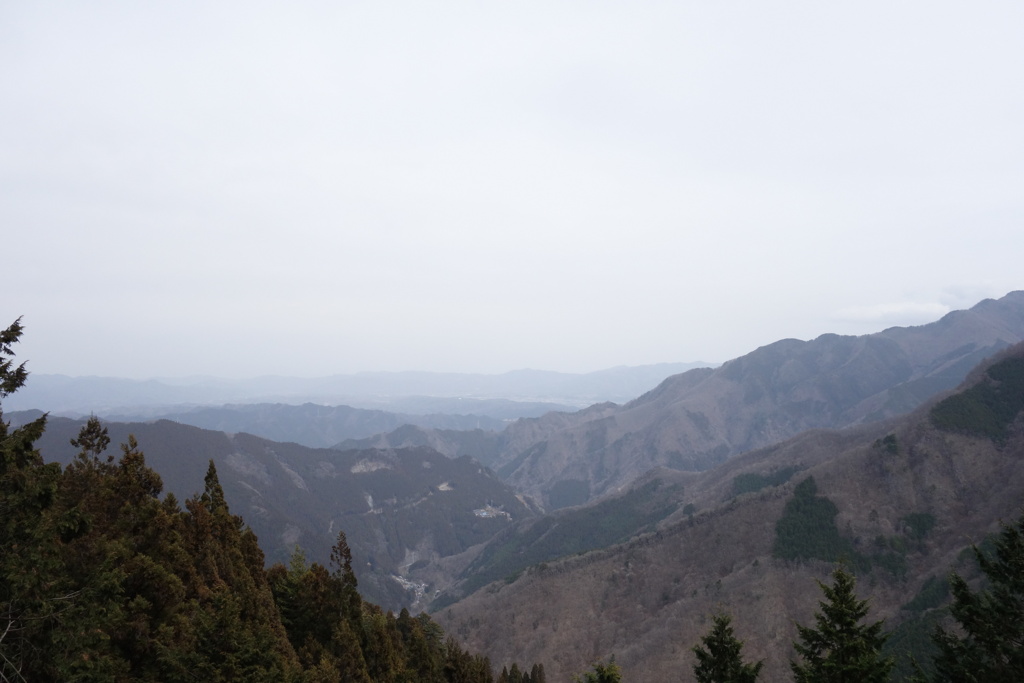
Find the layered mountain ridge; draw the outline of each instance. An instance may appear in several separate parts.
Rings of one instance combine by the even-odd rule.
[[[655,467],[702,471],[721,463],[730,457],[786,439],[808,429],[839,428],[906,413],[937,392],[954,388],[979,361],[1024,339],[1024,292],[1017,290],[997,300],[985,300],[968,310],[951,312],[936,322],[914,327],[894,327],[875,334],[854,337],[827,334],[810,341],[787,339],[772,343],[714,369],[700,368],[670,377],[649,392],[621,406],[603,403],[575,413],[549,414],[539,418],[520,419],[489,440],[476,439],[477,457],[495,469],[505,480],[549,509],[582,503],[623,486]],[[391,447],[428,441],[445,453],[467,452],[457,431],[415,437],[416,430],[405,429],[400,435],[380,435],[366,440],[344,442],[345,447]]]

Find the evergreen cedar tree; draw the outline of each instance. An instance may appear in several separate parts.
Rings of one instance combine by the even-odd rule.
[[[543,666],[539,664],[535,664],[533,668],[529,673],[521,671],[517,664],[512,664],[511,668],[504,667],[497,679],[497,683],[546,683],[546,679]]]
[[[696,658],[693,670],[697,683],[755,683],[763,665],[760,661],[754,664],[744,664],[741,653],[743,643],[735,637],[731,624],[731,616],[724,614],[718,614],[713,617],[712,629],[701,640],[702,645],[695,646],[692,650]]]
[[[1003,525],[992,556],[988,556],[974,546],[974,553],[980,567],[987,579],[987,588],[973,593],[962,577],[955,573],[949,578],[953,601],[950,611],[961,627],[957,632],[938,629],[933,639],[939,650],[934,660],[935,669],[932,680],[936,683],[975,681],[990,683],[1019,683],[1024,680],[1024,511],[1014,524]]]
[[[324,683],[356,682],[495,683],[489,660],[466,652],[426,615],[392,614],[360,599],[347,540],[340,533],[331,556],[331,570],[295,554],[287,568],[279,564],[267,569],[255,535],[229,510],[212,461],[208,467],[203,493],[186,500],[183,508],[171,493],[161,499],[162,481],[150,467],[133,436],[121,448],[120,457],[102,456],[110,440],[98,419],[90,418],[72,443],[80,451],[67,467],[45,463],[33,444],[45,430],[46,416],[12,430],[0,414],[0,682],[98,681]],[[23,386],[27,376],[24,364],[14,366],[12,347],[23,331],[19,320],[0,333],[0,400]],[[543,670],[536,666],[516,683],[544,683]]]
[[[586,672],[579,676],[573,678],[574,683],[621,683],[621,673],[619,667],[614,661],[614,655],[607,664],[599,663],[595,664],[592,671]]]
[[[861,623],[868,611],[868,600],[858,600],[854,591],[856,578],[841,566],[833,571],[831,587],[818,581],[826,599],[819,603],[820,612],[815,614],[815,628],[797,625],[800,642],[793,645],[802,662],[790,662],[796,683],[885,683],[894,665],[893,659],[881,657],[880,651],[887,637],[882,632],[883,620],[866,625]]]

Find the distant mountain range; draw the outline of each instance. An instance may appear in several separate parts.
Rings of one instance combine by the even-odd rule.
[[[503,420],[541,414],[553,409],[573,409],[604,401],[627,401],[649,390],[668,376],[711,363],[666,363],[633,367],[620,367],[582,374],[521,370],[496,375],[422,372],[364,373],[316,378],[263,377],[241,380],[206,378],[132,380],[103,377],[72,377],[32,373],[32,379],[22,390],[5,400],[6,410],[38,409],[70,416],[94,414],[154,418],[169,412],[182,412],[173,406],[215,406],[225,404],[302,404],[339,405],[403,413],[481,415]]]
[[[315,448],[331,447],[344,440],[363,437],[397,429],[405,425],[461,430],[485,430],[500,431],[509,423],[505,420],[478,414],[407,414],[376,410],[354,408],[347,406],[325,406],[308,403],[301,405],[277,404],[259,404],[200,407],[177,411],[164,412],[152,417],[128,414],[122,415],[114,414],[103,416],[107,419],[124,422],[163,419],[229,433],[247,433],[280,442],[292,442]],[[545,411],[554,408],[552,404],[513,404],[522,408],[521,412]]]
[[[969,310],[952,312],[936,322],[915,327],[895,327],[875,334],[860,336],[823,335],[813,341],[781,340],[715,368],[694,369],[667,379],[654,389],[624,405],[600,404],[575,413],[557,413],[516,421],[501,433],[483,440],[478,433],[430,432],[406,427],[393,434],[344,443],[346,447],[390,447],[425,442],[445,453],[470,453],[493,468],[519,491],[531,495],[548,510],[579,504],[626,485],[654,467],[668,467],[681,470],[705,470],[746,451],[776,443],[809,429],[845,427],[906,413],[937,392],[954,388],[979,361],[1024,339],[1024,291],[1016,291],[998,300],[984,300]]]

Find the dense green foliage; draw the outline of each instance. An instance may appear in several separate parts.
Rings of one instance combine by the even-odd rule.
[[[584,504],[590,499],[590,486],[587,481],[575,480],[561,480],[556,482],[548,493],[549,509],[554,510]]]
[[[887,634],[887,640],[881,651],[883,657],[891,658],[894,663],[891,676],[893,681],[909,681],[917,683],[920,676],[928,674],[933,669],[931,662],[937,652],[932,636],[939,623],[944,619],[946,610],[932,610],[912,617],[902,622]]]
[[[602,663],[598,663],[593,666],[591,671],[586,672],[573,678],[575,683],[620,683],[621,679],[621,672],[613,657],[607,664]]]
[[[903,606],[904,610],[911,612],[921,612],[939,607],[947,602],[949,595],[949,582],[944,578],[932,576],[925,581],[915,597]]]
[[[948,431],[953,431],[1000,441],[1006,438],[1008,427],[1024,408],[1024,358],[1012,357],[995,363],[986,370],[986,379],[963,391],[947,398],[935,405],[931,411],[931,420],[936,427]]]
[[[733,495],[737,496],[746,493],[755,492],[768,487],[780,486],[788,481],[800,469],[796,467],[784,467],[764,475],[753,473],[746,473],[738,475],[733,479]]]
[[[491,683],[494,677],[487,659],[466,653],[425,615],[385,613],[359,596],[346,537],[340,533],[332,554],[332,572],[295,554],[289,566],[276,565],[267,570],[255,535],[228,508],[213,462],[209,462],[203,493],[187,500],[183,508],[171,493],[161,500],[162,483],[131,435],[117,458],[102,455],[110,440],[100,421],[90,418],[72,444],[81,451],[66,468],[44,463],[32,444],[45,430],[45,417],[12,431],[0,416],[0,681],[177,681],[358,682]],[[0,333],[0,399],[23,385],[27,373],[9,360],[22,328],[17,324]]]
[[[701,639],[701,644],[693,648],[696,659],[693,669],[697,683],[754,683],[764,663],[745,664],[742,657],[742,642],[735,637],[731,624],[731,618],[725,614],[718,614],[713,617],[712,629]]]
[[[510,668],[505,666],[496,679],[496,683],[546,683],[546,676],[542,665],[536,664],[530,672],[521,671],[517,664],[513,664]]]
[[[790,560],[820,559],[833,562],[843,559],[851,562],[856,555],[849,541],[842,537],[834,521],[839,509],[827,497],[817,496],[817,486],[813,477],[808,477],[795,487],[792,499],[787,502],[782,516],[776,525],[776,538],[773,549],[773,556]]]
[[[815,614],[815,628],[797,625],[800,642],[793,645],[801,660],[790,663],[796,683],[883,683],[888,680],[893,664],[892,660],[881,656],[880,652],[886,639],[882,631],[883,621],[865,625],[861,623],[868,611],[868,601],[858,599],[854,591],[856,581],[852,574],[840,567],[833,572],[832,586],[819,583],[826,599],[819,603],[820,611]]]
[[[907,533],[908,537],[914,540],[920,540],[926,537],[934,526],[936,521],[934,516],[930,513],[911,513],[901,518],[901,522],[907,527]]]
[[[874,567],[882,568],[894,577],[902,578],[907,570],[907,538],[918,542],[930,531],[936,520],[930,513],[912,513],[902,518],[906,534],[891,537],[877,536],[873,550],[869,555],[859,552],[852,541],[841,534],[835,522],[839,509],[826,497],[817,495],[817,485],[811,476],[794,487],[793,497],[788,501],[776,526],[776,537],[773,547],[773,555],[778,558],[797,561],[816,560],[845,563],[857,572],[868,572]]]
[[[943,577],[931,576],[924,582],[916,595],[900,608],[904,618],[890,633],[882,649],[883,656],[894,659],[893,680],[914,680],[918,674],[932,671],[931,661],[938,652],[931,637],[937,626],[949,611],[945,609],[949,596],[949,582]]]
[[[899,450],[899,446],[897,438],[893,433],[875,441],[873,445],[875,447],[883,450],[890,455],[898,454]]]
[[[985,681],[989,683],[1018,683],[1024,679],[1024,512],[1015,523],[1003,526],[992,557],[974,547],[975,556],[989,586],[976,592],[971,590],[964,579],[956,572],[950,576],[950,588],[954,599],[949,611],[961,627],[957,632],[939,628],[935,635],[935,643],[939,649],[932,680],[936,682],[971,681]]]

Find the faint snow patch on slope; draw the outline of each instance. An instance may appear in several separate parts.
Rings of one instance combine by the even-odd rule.
[[[351,467],[351,472],[354,474],[367,473],[382,469],[394,469],[391,464],[378,460],[362,459]]]
[[[239,452],[235,452],[230,454],[226,457],[226,461],[229,467],[244,476],[255,479],[266,485],[270,486],[271,480],[269,474],[265,465],[251,455]]]

